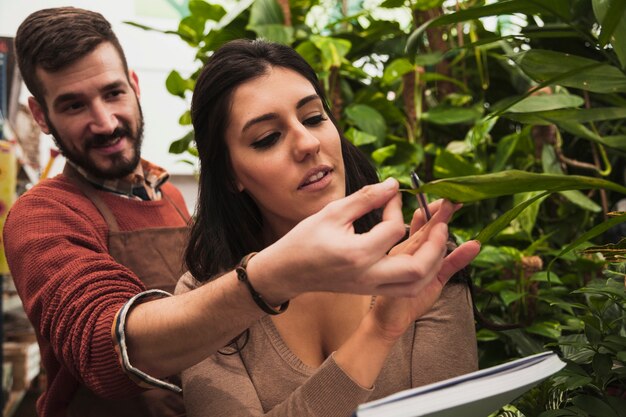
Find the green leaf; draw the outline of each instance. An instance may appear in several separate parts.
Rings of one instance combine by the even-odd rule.
[[[444,178],[462,176],[475,175],[479,173],[479,169],[469,162],[464,159],[462,155],[455,154],[444,150],[439,152],[435,160],[433,169],[435,177]]]
[[[548,275],[546,271],[541,271],[533,274],[530,278],[531,281],[542,282],[548,282],[552,284],[563,284],[562,280],[555,274],[550,274],[549,278]]]
[[[207,20],[219,21],[226,13],[225,9],[221,5],[207,3],[206,1],[200,0],[189,0],[189,9],[192,14],[197,17]]]
[[[179,120],[179,124],[182,125],[190,125],[192,124],[191,117],[191,112],[188,110],[180,116]]]
[[[404,58],[401,58],[394,60],[386,66],[383,74],[382,81],[383,85],[389,85],[398,80],[405,74],[409,73],[414,70],[414,66],[408,59]]]
[[[464,108],[456,107],[438,106],[426,112],[422,115],[424,121],[435,124],[442,125],[447,125],[463,123],[471,123],[482,117],[482,112],[474,108]]]
[[[505,306],[509,306],[510,304],[523,298],[526,295],[523,293],[506,290],[504,290],[500,292],[500,296]]]
[[[375,143],[377,140],[376,136],[367,133],[354,128],[349,128],[345,133],[346,138],[356,146],[361,146],[369,144]]]
[[[504,117],[527,124],[538,125],[546,125],[563,122],[580,123],[585,123],[609,120],[617,120],[626,118],[626,108],[609,107],[599,108],[581,109],[564,109],[541,112],[521,113],[503,113]]]
[[[436,52],[424,54],[420,54],[415,57],[414,64],[420,66],[432,66],[437,64],[443,60],[445,56],[442,52],[436,50]]]
[[[523,192],[543,190],[553,192],[571,189],[608,189],[619,193],[626,194],[626,188],[613,182],[598,178],[574,175],[561,175],[541,174],[515,170],[507,170],[502,172],[480,175],[441,179],[422,185],[418,191],[434,194],[458,202],[470,202]]]
[[[487,242],[505,228],[515,218],[524,210],[538,200],[546,197],[549,193],[542,193],[519,204],[498,217],[495,221],[492,222],[480,231],[480,233],[474,238],[483,244]]]
[[[176,70],[171,71],[166,80],[166,87],[169,93],[173,95],[178,96],[185,99],[185,92],[187,91],[188,83]]]
[[[345,113],[349,120],[361,130],[376,137],[378,141],[382,142],[382,141],[386,135],[387,129],[385,120],[379,112],[370,106],[362,104],[355,104],[349,106],[345,109]]]
[[[545,94],[541,95],[530,96],[522,100],[511,107],[506,111],[513,113],[522,113],[546,111],[567,108],[583,106],[584,102],[584,99],[576,95],[564,94],[556,94],[550,95]]]
[[[376,150],[371,154],[372,158],[376,163],[381,164],[388,158],[394,156],[396,152],[396,145],[391,145],[389,146],[383,147]]]
[[[506,165],[514,151],[521,137],[522,133],[520,132],[511,134],[504,137],[498,142],[498,146],[496,152],[496,158],[491,169],[494,172],[502,171],[506,166]]]
[[[498,340],[500,339],[499,335],[495,332],[487,329],[481,328],[476,333],[476,337],[479,342],[486,342]]]
[[[194,139],[194,132],[190,131],[183,137],[171,143],[169,150],[169,153],[175,154],[179,154],[183,153],[188,150],[191,143]]]
[[[328,70],[332,67],[340,67],[343,60],[350,50],[352,46],[350,41],[343,39],[319,36],[311,36],[311,40],[320,51],[322,60],[322,66],[324,70]]]
[[[620,417],[608,404],[597,398],[587,395],[579,395],[571,399],[573,404],[593,416],[612,417]]]
[[[601,93],[611,93],[626,92],[626,76],[617,68],[608,64],[569,54],[545,50],[533,49],[517,55],[514,59],[525,73],[538,82],[543,82],[570,73],[567,77],[558,79],[557,84],[589,91]]]
[[[525,331],[552,339],[557,340],[561,335],[561,331],[559,323],[545,321],[547,322],[536,323],[532,325],[525,328]]]
[[[602,137],[587,128],[581,124],[565,121],[555,123],[562,129],[580,137],[594,141],[615,149],[626,151],[626,135],[613,136],[609,137]]]

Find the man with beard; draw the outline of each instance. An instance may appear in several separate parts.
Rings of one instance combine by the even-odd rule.
[[[182,253],[185,249],[189,216],[180,192],[167,181],[168,173],[140,158],[143,122],[138,99],[140,93],[137,75],[128,69],[124,53],[109,23],[98,13],[70,7],[37,10],[20,25],[15,40],[19,68],[30,93],[29,108],[43,132],[51,134],[68,161],[61,175],[42,181],[19,198],[10,211],[3,230],[6,255],[15,284],[36,333],[48,384],[36,406],[40,417],[78,416],[82,417],[169,416],[183,415],[179,387],[169,377],[200,362],[227,344],[264,316],[285,312],[289,299],[314,291],[401,296],[414,296],[423,288],[424,273],[417,252],[426,235],[415,233],[393,257],[386,254],[406,234],[396,180],[378,183],[374,169],[364,173],[370,185],[328,205],[296,226],[285,236],[257,253],[253,260],[183,295],[169,296],[183,271]],[[472,259],[462,246],[441,262],[440,276],[448,277]],[[381,220],[376,226],[355,232],[354,222],[372,211]],[[316,156],[307,154],[304,163]]]
[[[114,347],[119,346],[119,335],[112,338],[113,323],[117,313],[136,295],[153,295],[158,291],[172,292],[183,271],[182,253],[187,239],[189,215],[181,193],[167,181],[168,172],[140,158],[143,129],[143,119],[140,106],[138,77],[127,65],[122,49],[108,22],[98,13],[72,8],[39,10],[29,16],[18,29],[15,41],[19,67],[32,96],[28,101],[33,117],[44,133],[51,135],[67,162],[62,175],[39,183],[17,201],[11,212],[5,230],[6,249],[15,283],[29,318],[35,327],[48,384],[37,405],[39,416],[184,416],[180,393],[161,389],[145,391],[123,371]],[[131,400],[111,402],[104,398],[131,396]],[[164,381],[156,381],[157,385],[168,387]]]

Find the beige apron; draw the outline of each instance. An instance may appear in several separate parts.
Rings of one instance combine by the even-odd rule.
[[[148,289],[161,289],[172,293],[179,278],[184,272],[183,253],[188,236],[188,227],[161,227],[129,231],[120,231],[115,217],[107,205],[97,194],[92,186],[70,166],[66,164],[64,174],[73,181],[98,209],[107,223],[109,230],[109,252],[114,259],[134,272]],[[151,389],[131,399],[114,401],[102,399],[81,385],[68,408],[68,417],[178,417],[185,416],[182,395],[162,389]],[[166,194],[162,194],[163,198],[173,205],[183,220],[187,222],[187,217]]]

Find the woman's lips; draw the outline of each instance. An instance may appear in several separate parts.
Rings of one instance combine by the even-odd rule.
[[[326,167],[318,169],[308,172],[298,189],[303,190],[316,190],[321,189],[327,186],[331,181],[331,175],[333,171],[331,168]]]

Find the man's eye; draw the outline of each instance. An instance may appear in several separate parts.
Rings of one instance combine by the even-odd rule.
[[[65,111],[67,111],[71,112],[79,110],[83,108],[83,103],[79,102],[72,102],[74,103],[69,103],[69,104],[65,106]]]
[[[106,95],[108,96],[106,97],[113,98],[117,97],[123,94],[123,91],[119,90],[115,90],[110,92]]]
[[[255,149],[263,149],[268,148],[275,144],[278,140],[280,136],[280,132],[274,132],[255,142],[250,145]]]
[[[318,125],[327,120],[327,116],[326,118],[324,114],[318,114],[320,115],[313,116],[308,118],[304,120],[303,124],[306,125],[310,126],[314,126]]]

